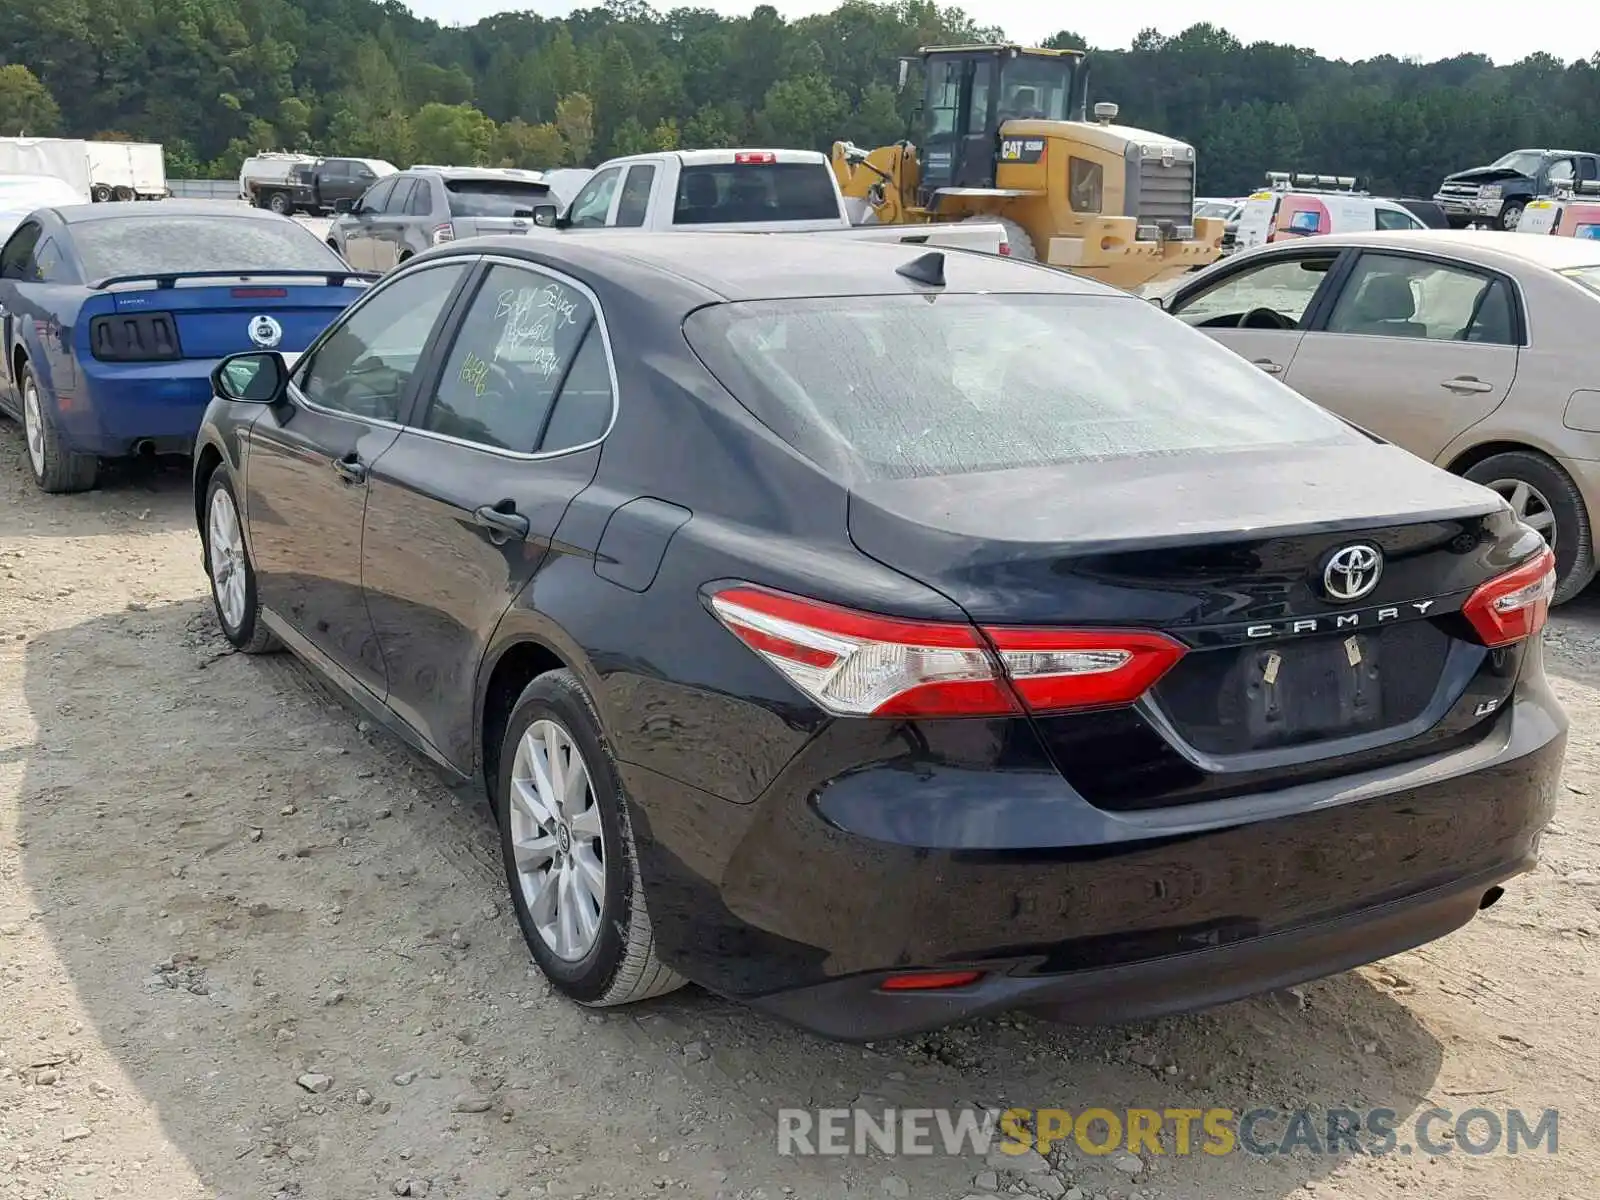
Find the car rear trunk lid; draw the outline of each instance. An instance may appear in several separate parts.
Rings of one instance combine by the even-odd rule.
[[[1058,767],[1093,800],[1135,807],[1174,793],[1214,794],[1221,772],[1261,781],[1288,777],[1318,759],[1379,751],[1429,734],[1467,691],[1490,655],[1458,612],[1474,588],[1524,559],[1531,546],[1498,498],[1386,444],[1353,444],[1084,462],[1066,466],[859,484],[852,491],[849,532],[861,551],[949,595],[980,626],[1156,630],[1177,639],[1188,651],[1134,707],[1115,713],[1033,714]],[[1330,567],[1351,546],[1375,551],[1381,568],[1371,589],[1344,601],[1329,593]],[[1168,758],[1168,776],[1150,776]]]

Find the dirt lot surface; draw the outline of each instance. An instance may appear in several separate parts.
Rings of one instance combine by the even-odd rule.
[[[1540,869],[1462,933],[1366,970],[1193,1017],[1088,1031],[1008,1018],[869,1049],[823,1043],[693,989],[634,1009],[590,1015],[553,996],[532,967],[508,909],[487,811],[329,698],[291,658],[233,656],[214,630],[183,472],[117,475],[92,495],[46,499],[26,480],[20,431],[0,422],[0,1197],[302,1198],[571,1196],[958,1197],[1013,1194],[1160,1200],[1262,1197],[1590,1198],[1600,1171],[1593,1103],[1600,1094],[1596,798],[1600,785],[1600,597],[1564,609],[1548,641],[1552,667],[1574,720],[1565,796]],[[844,1106],[857,1099],[866,1106],[1363,1107],[1561,1110],[1559,1153],[1189,1157],[1093,1158],[1073,1149],[1045,1163],[939,1157],[782,1158],[774,1134],[779,1106]]]

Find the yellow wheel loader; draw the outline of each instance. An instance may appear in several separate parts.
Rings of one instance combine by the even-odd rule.
[[[854,222],[896,224],[963,220],[999,222],[1006,227],[1011,254],[1133,289],[1190,271],[1220,257],[1224,220],[1194,217],[1195,148],[1159,134],[1115,124],[1116,104],[1096,103],[1093,121],[1087,119],[1087,62],[1082,51],[1031,49],[1013,45],[974,45],[920,49],[924,85],[917,140],[866,150],[837,141],[830,157]],[[913,59],[901,61],[900,88],[904,88]]]

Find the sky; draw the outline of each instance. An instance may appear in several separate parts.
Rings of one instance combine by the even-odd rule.
[[[1019,42],[1034,43],[1066,26],[1101,48],[1125,48],[1139,31],[1150,26],[1171,35],[1204,20],[1221,26],[1246,43],[1263,40],[1309,47],[1327,58],[1361,59],[1386,54],[1430,61],[1463,53],[1484,53],[1498,63],[1512,62],[1542,50],[1567,61],[1600,52],[1600,4],[1570,0],[1565,18],[1554,19],[1549,10],[1533,4],[1521,18],[1494,4],[1445,4],[1432,0],[1316,0],[1312,3],[1202,5],[1190,0],[1145,0],[1140,4],[1063,5],[1057,0],[970,0],[958,5],[981,24],[997,24]],[[498,12],[527,10],[548,16],[563,15],[575,6],[562,0],[405,0],[417,14],[446,23],[468,24]],[[777,0],[774,5],[785,17],[792,18],[833,10],[837,0]],[[756,6],[752,0],[680,0],[729,15],[744,15]],[[660,10],[676,7],[679,0],[654,0]]]

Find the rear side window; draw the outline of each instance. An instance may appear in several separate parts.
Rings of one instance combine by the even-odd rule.
[[[740,163],[687,165],[681,170],[674,210],[674,224],[691,225],[786,221],[818,221],[839,219],[841,212],[830,168],[825,163],[797,162],[793,163]]]
[[[629,168],[618,204],[615,225],[619,227],[640,227],[644,225],[648,212],[648,203],[656,172],[655,166],[651,164],[639,164]]]
[[[65,278],[62,256],[53,238],[46,237],[39,244],[35,253],[35,274],[39,281],[53,283],[63,282]]]
[[[246,217],[164,215],[157,219],[147,217],[93,218],[73,224],[70,230],[87,278],[93,280],[129,275],[203,271],[347,270],[341,260],[317,237],[295,222]]]
[[[396,184],[385,203],[384,211],[389,214],[404,214],[407,210],[413,193],[417,185],[417,181],[413,178],[401,178]]]
[[[552,202],[549,186],[539,182],[486,179],[446,179],[445,184],[451,216],[460,217],[511,217],[520,213],[529,213],[536,205]]]
[[[612,399],[609,369],[595,311],[582,291],[531,270],[497,265],[489,272],[463,318],[435,394],[422,420],[423,429],[492,448],[524,454],[568,450],[599,438],[610,422]]]
[[[691,315],[685,327],[690,343],[714,374],[754,415],[798,450],[847,483],[999,470],[1088,460],[1346,441],[1358,438],[1344,423],[1266,376],[1247,361],[1140,300],[1081,296],[951,294],[744,302],[708,307]]]

